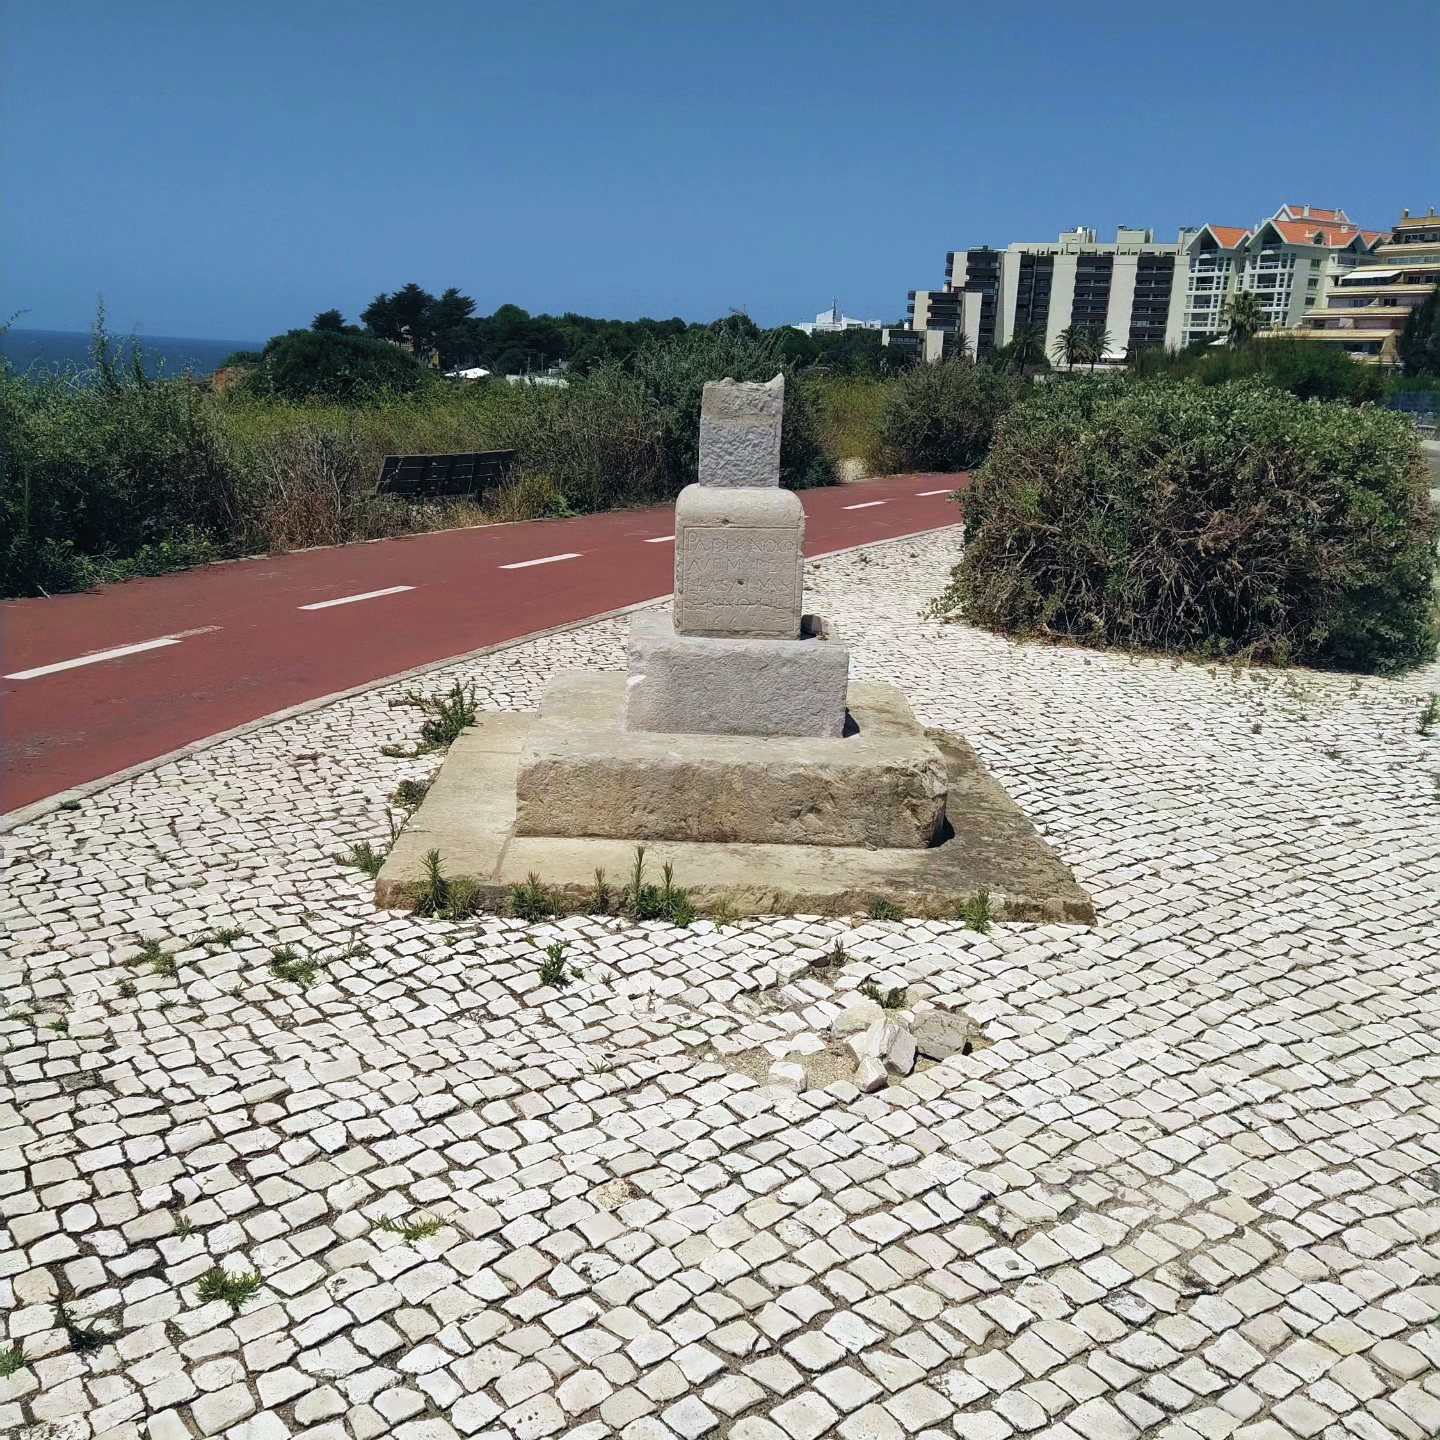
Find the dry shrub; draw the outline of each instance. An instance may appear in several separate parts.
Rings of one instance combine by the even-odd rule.
[[[968,544],[937,610],[961,609],[969,622],[1004,632],[1074,638],[1086,643],[1392,673],[1433,659],[1440,634],[1433,590],[1437,521],[1429,506],[1428,476],[1415,435],[1405,418],[1382,410],[1312,401],[1251,381],[1206,388],[1184,383],[1098,380],[1045,386],[1006,417],[965,501]]]
[[[881,454],[892,472],[953,472],[967,470],[980,463],[990,448],[997,423],[1031,388],[1027,381],[963,359],[916,365],[888,384],[876,422]]]

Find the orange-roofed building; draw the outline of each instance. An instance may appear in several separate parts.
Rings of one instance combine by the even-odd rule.
[[[1357,264],[1343,273],[1330,287],[1324,303],[1311,309],[1304,317],[1302,333],[1312,339],[1342,347],[1351,358],[1371,363],[1399,364],[1396,341],[1412,309],[1417,308],[1440,281],[1440,219],[1432,208],[1426,216],[1413,218],[1405,211],[1399,224]]]
[[[1288,204],[1252,228],[1208,225],[1195,232],[1187,244],[1189,267],[1181,344],[1225,336],[1224,306],[1229,294],[1243,289],[1258,295],[1268,329],[1289,329],[1301,326],[1307,313],[1324,304],[1333,284],[1373,253],[1389,232],[1361,230],[1343,210]]]

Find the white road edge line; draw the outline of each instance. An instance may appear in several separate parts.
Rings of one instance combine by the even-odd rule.
[[[917,498],[936,495],[953,493],[954,487],[944,489],[921,492],[917,492]]]
[[[178,638],[164,637],[157,639],[103,651],[65,661],[59,662],[5,675],[4,680],[24,680],[38,677],[180,643]]]
[[[863,508],[869,508],[887,503],[886,501],[880,500],[860,503],[841,507],[846,510],[857,510]]]
[[[571,552],[519,562],[515,562],[497,567],[503,570],[511,570],[558,562],[580,557],[582,552]]]
[[[415,586],[401,585],[379,590],[303,605],[297,608],[303,611],[313,611],[413,590]]]
[[[676,536],[672,534],[665,536],[646,538],[642,543],[662,543],[673,542]]]

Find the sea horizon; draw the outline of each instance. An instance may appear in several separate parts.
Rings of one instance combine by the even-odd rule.
[[[128,365],[138,345],[142,367],[152,377],[161,372],[172,377],[186,372],[207,377],[235,350],[260,350],[266,341],[255,339],[221,339],[139,334],[109,336],[111,354],[119,353],[121,363]],[[52,373],[93,368],[90,352],[91,332],[12,327],[0,335],[0,355],[21,375],[35,370]]]

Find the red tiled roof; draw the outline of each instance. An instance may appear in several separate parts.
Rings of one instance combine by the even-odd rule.
[[[1288,242],[1294,244],[1318,244],[1335,247],[1342,247],[1352,242],[1361,233],[1354,225],[1318,223],[1313,219],[1290,221],[1272,219],[1266,223],[1274,228]]]
[[[1284,206],[1281,209],[1297,220],[1313,220],[1343,224],[1348,223],[1348,217],[1343,210],[1331,210],[1292,204]]]
[[[1252,232],[1248,228],[1226,226],[1210,224],[1205,227],[1212,233],[1220,244],[1226,248],[1234,248],[1248,238]]]

